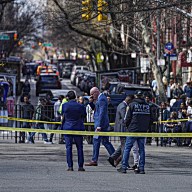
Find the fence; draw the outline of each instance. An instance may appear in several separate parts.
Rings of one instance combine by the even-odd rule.
[[[163,133],[164,131],[164,123],[160,122],[167,119],[163,118],[164,114],[165,113],[163,109],[155,108],[152,113],[157,122],[153,124],[149,130],[149,132],[154,133]],[[14,140],[15,144],[21,141],[21,132],[17,131],[0,131],[0,139],[3,140]],[[53,122],[54,120],[53,106],[47,106],[44,110],[45,120],[48,121]],[[16,120],[10,121],[3,123],[0,120],[0,125],[2,126],[15,127],[22,128],[24,123],[25,122],[15,121]],[[21,105],[15,105],[14,108],[14,112],[11,116],[11,117],[18,118],[22,118],[23,116],[23,106]],[[114,123],[115,119],[116,110],[113,108],[109,108],[109,115],[110,123]],[[155,139],[157,147],[159,145],[163,145],[163,138],[161,137],[156,137]],[[54,134],[53,141],[58,142],[62,139],[62,135],[58,134]],[[90,144],[92,143],[92,136],[84,136],[85,140]],[[87,131],[92,131],[94,130],[93,125],[86,125],[85,127]],[[53,129],[54,125],[48,124],[44,124],[45,129]],[[110,137],[110,140],[114,142],[119,142],[119,137]],[[42,140],[42,136],[40,134],[36,134],[35,139],[36,140]],[[153,138],[147,138],[147,143],[150,144],[152,139]],[[113,126],[111,126],[111,131],[113,131]],[[32,128],[34,128],[34,124],[32,124]],[[25,132],[25,139],[26,137],[27,136]],[[157,120],[162,120],[160,121],[159,121]],[[182,123],[185,124],[185,122]]]

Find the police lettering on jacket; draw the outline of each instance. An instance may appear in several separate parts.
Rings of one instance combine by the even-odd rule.
[[[136,105],[135,103],[133,110],[133,114],[148,114],[146,115],[150,114],[150,106],[146,104],[141,104],[137,103]]]

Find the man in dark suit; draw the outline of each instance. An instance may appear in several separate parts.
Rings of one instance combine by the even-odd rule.
[[[85,130],[84,125],[84,119],[86,116],[86,111],[84,106],[83,105],[76,102],[76,96],[74,91],[69,91],[66,96],[67,97],[69,101],[68,102],[63,104],[62,107],[63,122],[62,123],[62,129],[65,130],[83,131]],[[79,135],[64,135],[66,146],[67,153],[67,157],[68,171],[73,171],[72,149],[73,141],[74,139],[77,148],[78,156],[78,164],[79,168],[78,171],[85,171],[85,169],[83,167],[84,162],[83,143],[83,136]]]
[[[109,126],[108,107],[108,102],[106,97],[102,92],[101,94],[99,90],[97,87],[93,87],[90,91],[90,94],[96,102],[95,106],[94,119],[94,126],[95,132],[99,132],[100,131],[105,132],[109,131]],[[99,165],[97,163],[99,154],[100,144],[102,140],[102,143],[105,147],[110,155],[114,153],[115,150],[113,146],[109,141],[109,137],[107,136],[99,136],[93,138],[93,152],[92,161],[84,165],[89,166],[95,166]]]
[[[120,103],[117,107],[115,121],[114,131],[117,132],[124,132],[128,131],[126,129],[125,121],[124,120],[126,113],[127,112],[129,103],[134,99],[134,95],[128,95],[125,99],[125,100]],[[120,139],[121,144],[117,149],[108,159],[109,163],[113,166],[116,167],[117,165],[121,160],[121,156],[123,153],[126,139],[127,138],[122,136]]]

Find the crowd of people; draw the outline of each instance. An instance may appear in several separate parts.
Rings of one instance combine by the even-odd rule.
[[[93,87],[90,91],[90,95],[87,102],[84,96],[76,96],[74,91],[69,91],[66,96],[60,95],[57,102],[50,108],[51,105],[50,98],[40,98],[36,108],[29,102],[29,98],[26,94],[23,99],[24,103],[22,106],[22,118],[27,119],[32,119],[42,121],[53,121],[58,122],[51,128],[54,130],[58,129],[74,131],[72,130],[84,131],[85,129],[84,122],[94,122],[94,132],[105,132],[112,131],[110,124],[110,122],[115,122],[114,131],[117,132],[152,132],[158,130],[154,130],[154,121],[163,122],[159,124],[158,131],[160,132],[171,133],[192,132],[192,102],[190,92],[192,88],[191,84],[188,83],[183,89],[183,91],[176,91],[177,85],[172,91],[172,99],[168,102],[162,102],[159,106],[151,102],[148,96],[144,96],[141,90],[136,91],[134,95],[128,95],[118,106],[116,110],[111,105],[110,100],[110,96],[100,92],[100,91],[97,87]],[[120,162],[121,164],[120,168],[116,170],[121,173],[126,173],[127,170],[134,170],[135,173],[140,174],[145,174],[145,144],[151,144],[153,138],[135,137],[120,137],[120,146],[115,150],[108,136],[93,136],[93,153],[91,161],[84,164],[83,141],[83,136],[79,135],[61,135],[60,142],[66,144],[66,148],[68,171],[73,171],[72,147],[75,142],[77,149],[79,171],[85,171],[84,166],[98,166],[100,144],[101,146],[102,143],[108,152],[109,156],[107,160],[115,168]],[[161,146],[171,146],[173,142],[178,146],[192,146],[191,138],[161,138]],[[35,132],[29,133],[25,142],[25,133],[21,131],[19,143],[34,143]],[[45,123],[39,123],[32,124],[28,122],[24,122],[22,126],[28,128],[30,127],[44,129]],[[53,144],[53,132],[48,139],[46,132],[41,134],[45,144]],[[133,152],[134,162],[133,166],[129,166],[129,159],[131,148]],[[114,111],[111,113],[111,109]]]

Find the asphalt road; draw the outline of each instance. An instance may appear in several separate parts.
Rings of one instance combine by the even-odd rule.
[[[37,141],[35,145],[23,144],[14,144],[14,140],[4,140],[0,139],[0,192],[10,192],[14,191],[25,192],[75,192],[152,192],[188,192],[192,190],[192,148],[165,147],[147,146],[146,149],[146,175],[135,175],[132,170],[125,174],[119,174],[107,161],[107,151],[102,146],[98,167],[85,167],[86,172],[77,172],[77,157],[76,150],[74,150],[74,172],[67,172],[65,145],[60,145],[56,144],[52,145],[46,145],[42,144],[42,141]],[[91,159],[92,151],[92,145],[84,144],[85,162],[89,161]],[[68,89],[75,89],[78,95],[82,94],[75,86],[71,85],[69,80],[65,79],[62,82],[62,87]],[[37,99],[35,96],[35,82],[33,79],[31,83],[32,89],[32,93],[31,102],[36,105]],[[130,165],[134,162],[131,156],[130,161]]]
[[[75,86],[71,84],[70,79],[62,79],[61,83],[62,85],[62,89],[71,90],[77,91],[76,92],[76,94],[79,96],[84,94],[82,93],[84,92],[80,91],[80,89]],[[30,95],[31,95],[30,100],[33,105],[37,105],[38,100],[38,96],[37,98],[35,93],[36,87],[36,82],[32,76],[32,79],[29,81],[31,86],[31,90]],[[17,102],[15,103],[20,104],[20,96],[17,97]],[[40,96],[45,96],[45,94],[40,94]],[[25,80],[25,78],[22,78],[23,83]]]
[[[107,153],[103,146],[101,150],[98,167],[85,167],[86,172],[77,172],[77,154],[74,146],[74,172],[66,172],[67,168],[65,150],[65,145],[60,145],[56,144],[52,145],[45,145],[40,141],[34,145],[26,144],[18,144],[10,143],[0,140],[0,192],[8,192],[15,191],[24,192],[28,191],[33,192],[102,192],[153,192],[188,192],[192,190],[192,168],[191,164],[192,154],[192,148],[165,147],[146,146],[146,175],[135,175],[132,170],[125,174],[117,173],[116,169],[109,165],[107,161]],[[84,144],[85,161],[89,161],[91,159],[92,151],[92,145]],[[130,161],[132,165],[132,156]]]

